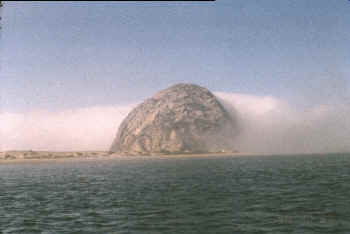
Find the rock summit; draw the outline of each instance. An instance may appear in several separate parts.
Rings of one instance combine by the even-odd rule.
[[[231,115],[208,89],[192,84],[177,84],[157,93],[152,97],[146,100],[133,109],[123,121],[119,127],[117,134],[109,151],[125,155],[142,155],[165,154],[207,153],[233,151],[233,139],[237,132],[235,116]]]

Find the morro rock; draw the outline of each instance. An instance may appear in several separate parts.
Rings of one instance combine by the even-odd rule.
[[[121,124],[119,128],[115,139],[109,151],[127,155],[177,154],[188,153],[205,153],[229,151],[233,151],[233,138],[237,132],[235,118],[228,113],[214,95],[208,89],[192,84],[177,84],[155,94],[153,97],[146,100],[131,111]]]

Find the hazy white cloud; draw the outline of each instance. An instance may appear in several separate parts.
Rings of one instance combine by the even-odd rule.
[[[278,98],[269,96],[263,97],[244,94],[215,92],[225,106],[237,115],[241,131],[233,143],[238,150],[245,152],[272,153],[305,153],[350,151],[350,123],[349,119],[350,109],[346,104],[335,104],[319,105],[311,108],[302,110],[293,108],[286,102]],[[120,123],[136,104],[124,106],[99,106],[52,112],[41,110],[24,113],[0,113],[0,144],[1,150],[22,150],[26,149],[41,150],[107,150],[111,144]]]
[[[134,105],[116,107],[110,106],[93,107],[51,112],[41,110],[25,113],[0,113],[0,144],[1,150],[26,150],[30,149],[37,150],[104,150],[108,149],[120,123]]]
[[[241,132],[234,142],[238,150],[248,152],[273,153],[312,153],[329,152],[350,151],[350,122],[349,120],[350,108],[344,104],[335,104],[319,105],[306,109],[298,109],[294,108],[284,101],[275,97],[262,97],[250,95],[230,93],[223,93],[217,92],[216,94],[228,109],[235,107],[239,120]]]

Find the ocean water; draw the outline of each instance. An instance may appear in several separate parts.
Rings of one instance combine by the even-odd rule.
[[[260,233],[350,233],[350,155],[338,154],[336,155],[292,156],[256,156],[234,157],[223,156],[207,157],[147,157],[119,158],[108,160],[73,160],[42,162],[8,163],[0,165],[0,233]]]

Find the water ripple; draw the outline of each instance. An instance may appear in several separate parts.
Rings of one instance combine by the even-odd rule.
[[[326,156],[291,156],[235,157],[151,158],[117,159],[105,161],[74,162],[70,161],[0,165],[0,233],[260,233],[350,233],[350,206],[348,202],[350,195],[350,155],[330,155]]]

